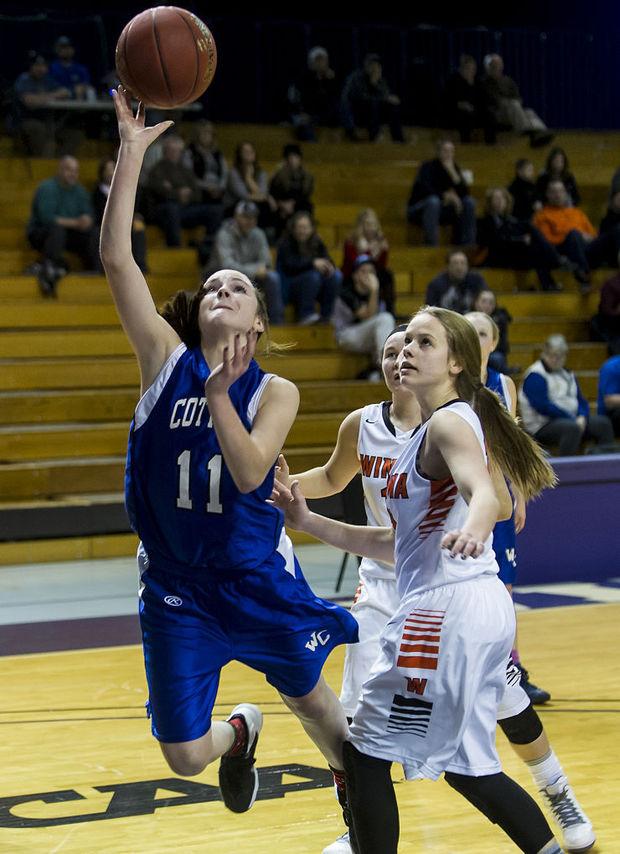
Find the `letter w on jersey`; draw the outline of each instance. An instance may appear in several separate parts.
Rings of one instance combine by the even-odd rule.
[[[324,630],[320,630],[320,631],[312,633],[310,640],[306,642],[305,647],[314,653],[316,651],[319,645],[325,646],[330,639],[330,635]]]
[[[435,611],[422,609],[412,611],[406,619],[397,661],[398,666],[410,669],[437,670],[438,664],[441,629],[445,615],[445,611]]]

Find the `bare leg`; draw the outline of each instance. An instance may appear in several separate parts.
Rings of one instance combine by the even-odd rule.
[[[344,710],[337,697],[321,675],[317,684],[310,693],[302,697],[294,698],[281,694],[282,699],[289,709],[297,716],[305,731],[321,752],[331,767],[339,770],[343,769],[342,748],[343,742],[348,736],[348,725]]]
[[[159,743],[165,759],[172,771],[181,776],[194,776],[199,774],[211,763],[220,757],[232,747],[235,737],[235,731],[232,725],[223,721],[213,722],[210,730],[200,738],[191,741],[176,743]]]

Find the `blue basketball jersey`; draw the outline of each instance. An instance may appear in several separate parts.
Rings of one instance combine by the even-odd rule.
[[[495,392],[500,398],[506,409],[510,410],[509,392],[504,382],[504,378],[502,374],[490,368],[487,369],[487,379],[485,384],[487,388]]]
[[[513,513],[509,519],[498,522],[494,528],[493,535],[493,546],[500,571],[499,578],[506,584],[514,583],[516,575],[516,535],[513,510]],[[486,387],[495,392],[508,410],[510,410],[510,402],[509,391],[504,381],[504,375],[488,367]]]
[[[233,571],[246,571],[262,564],[276,550],[283,527],[283,514],[267,502],[272,490],[274,471],[272,466],[261,486],[246,495],[238,490],[224,461],[206,403],[204,386],[210,372],[200,348],[190,349],[181,343],[164,365],[158,376],[139,402],[130,428],[125,481],[126,504],[132,526],[141,539],[148,558],[148,566],[170,573],[201,579]],[[265,373],[253,360],[247,370],[229,389],[230,400],[249,433],[264,388],[273,375]]]

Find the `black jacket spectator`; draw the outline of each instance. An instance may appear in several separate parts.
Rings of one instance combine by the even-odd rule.
[[[463,177],[460,167],[455,162],[454,167],[459,176],[459,182],[455,181],[448,171],[444,167],[438,157],[430,161],[426,161],[421,164],[410,194],[408,205],[411,206],[423,200],[432,195],[442,196],[447,190],[454,190],[462,199],[469,194],[469,189]]]
[[[529,222],[534,213],[536,201],[539,201],[537,186],[535,182],[527,180],[517,175],[507,189],[513,198],[513,216],[520,221]]]
[[[579,206],[581,199],[574,176],[570,171],[568,159],[565,151],[560,147],[555,146],[550,151],[546,161],[545,168],[540,174],[537,183],[537,187],[538,197],[541,202],[546,203],[547,197],[547,189],[550,182],[556,180],[562,181],[569,196],[573,206]]]

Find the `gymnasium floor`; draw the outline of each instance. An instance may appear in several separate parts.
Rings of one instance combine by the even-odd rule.
[[[259,747],[260,799],[249,813],[238,817],[226,811],[218,799],[216,768],[190,780],[175,778],[162,760],[144,715],[145,684],[135,611],[136,574],[132,560],[102,561],[0,568],[0,723],[4,737],[0,746],[0,853],[14,854],[130,854],[184,852],[273,854],[275,848],[296,854],[317,854],[341,832],[340,816],[321,757],[264,679],[240,665],[230,665],[223,674],[216,713],[223,718],[240,699],[259,703],[266,717]],[[520,589],[517,595],[522,655],[535,680],[552,692],[552,702],[539,709],[549,736],[598,835],[597,852],[620,853],[619,760],[620,669],[617,652],[620,617],[620,577],[598,584],[550,585]],[[440,854],[503,854],[516,850],[504,836],[440,781],[396,785],[401,812],[401,851]],[[318,594],[331,595],[341,555],[323,545],[297,548],[308,579]],[[535,795],[529,774],[512,753],[499,733],[498,742],[505,769]],[[326,678],[338,691],[343,650],[337,650],[327,663]],[[341,595],[349,601],[355,586],[355,563],[350,561]]]

